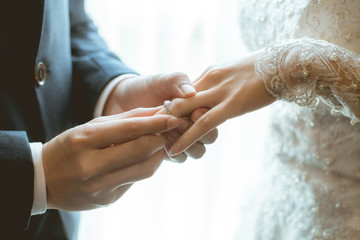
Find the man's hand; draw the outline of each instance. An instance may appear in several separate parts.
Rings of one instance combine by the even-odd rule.
[[[154,107],[163,105],[164,101],[176,98],[188,98],[196,95],[196,91],[189,79],[188,76],[182,73],[173,73],[171,74],[161,74],[146,76],[140,76],[130,77],[121,81],[114,89],[110,95],[104,107],[103,115],[109,115],[121,113],[139,107]],[[214,130],[187,149],[185,153],[179,154],[171,159],[180,162],[184,162],[188,156],[197,159],[202,157],[206,150],[204,144],[209,144],[214,142],[217,137],[217,129]],[[167,140],[167,147],[169,148],[186,130],[192,126],[193,122],[189,118],[185,118],[188,123],[164,134]]]
[[[162,105],[165,100],[176,98],[187,98],[196,95],[196,90],[192,85],[187,75],[180,73],[174,73],[170,74],[161,74],[145,76],[140,76],[130,77],[122,81],[114,88],[107,101],[104,108],[103,115],[110,115],[117,114],[137,108],[142,107],[154,107]]]
[[[152,109],[137,109],[122,114],[105,117],[97,118],[85,124],[66,131],[45,144],[43,148],[43,161],[46,180],[48,209],[60,209],[70,211],[75,211],[92,209],[107,205],[112,203],[122,196],[132,183],[152,176],[159,166],[164,158],[165,154],[163,149],[167,140],[161,133],[176,128],[182,120],[166,115],[159,115],[153,116],[160,108]]]

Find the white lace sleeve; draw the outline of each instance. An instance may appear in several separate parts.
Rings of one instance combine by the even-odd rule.
[[[360,121],[360,55],[325,41],[306,38],[291,40],[273,43],[266,48],[263,55],[255,62],[255,70],[259,74],[265,85],[266,90],[277,99],[293,102],[301,106],[314,107],[321,100],[332,107],[332,113],[339,112],[350,118],[352,125]]]

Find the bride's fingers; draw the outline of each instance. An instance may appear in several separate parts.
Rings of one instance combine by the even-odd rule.
[[[191,118],[192,122],[196,122],[199,118],[207,112],[210,110],[207,108],[198,108],[200,109],[196,109],[191,115]]]
[[[208,133],[206,135],[199,139],[199,143],[200,142],[204,144],[211,144],[215,142],[218,136],[218,131],[216,127],[215,129],[213,129]],[[195,122],[202,116],[207,112],[210,110],[207,108],[201,108],[194,111],[191,116],[191,120],[194,122]]]
[[[225,82],[233,77],[234,74],[232,69],[225,65],[223,66],[213,66],[208,68],[193,84],[196,90],[199,92],[216,88],[220,86]]]
[[[205,154],[206,150],[206,149],[203,143],[199,140],[200,141],[196,142],[185,151],[186,155],[193,158],[194,159],[198,159],[202,157]],[[183,134],[173,130],[168,132],[165,135],[167,139],[167,144],[168,150],[170,148],[173,143],[175,143],[181,136]],[[168,144],[169,143],[171,144],[169,147]],[[183,154],[185,153],[182,153],[179,155]]]
[[[198,93],[195,96],[187,98],[177,98],[171,101],[171,103],[168,109],[167,110],[165,106],[161,110],[156,113],[156,115],[166,115],[170,114],[173,116],[183,117],[191,115],[195,110],[196,113],[196,110],[201,109],[208,109],[217,104],[216,100],[217,99],[213,97],[214,90],[206,90],[208,91],[203,91]],[[201,110],[201,112],[199,112],[199,115],[205,111]]]
[[[194,86],[197,82],[198,82],[208,73],[210,69],[212,69],[213,66],[211,66],[204,70],[201,75],[198,77],[192,82]]]
[[[208,91],[199,92],[196,96],[184,99],[178,98],[173,100],[170,106],[170,109],[171,115],[180,117],[189,115],[197,109],[202,108],[211,108],[214,104],[215,106],[214,98],[211,97],[212,95],[210,90]]]
[[[179,138],[174,145],[170,148],[169,153],[172,155],[177,155],[179,154],[188,148],[199,139],[203,136],[222,123],[226,120],[223,113],[223,109],[222,103],[209,111],[197,120],[192,127]]]
[[[218,136],[218,131],[215,127],[215,129],[213,129],[208,133],[197,141],[200,143],[205,144],[211,144],[215,142]],[[171,132],[177,132],[178,134],[177,138],[173,141],[173,143],[194,124],[189,125],[186,129],[177,128],[172,130]]]
[[[179,137],[180,134],[174,130],[172,130],[163,134],[167,138],[165,147],[167,152],[173,144]],[[183,153],[180,154],[176,156],[166,156],[166,159],[172,162],[178,163],[182,163],[186,161],[187,159],[187,154]]]

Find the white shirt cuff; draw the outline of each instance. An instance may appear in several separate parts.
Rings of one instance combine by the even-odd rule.
[[[45,213],[47,208],[47,200],[46,185],[42,159],[42,151],[43,147],[42,143],[30,143],[30,146],[33,160],[34,170],[34,193],[33,204],[31,212],[31,215],[37,215]]]
[[[139,75],[131,74],[124,74],[115,78],[108,83],[102,92],[95,106],[94,113],[94,118],[102,116],[102,115],[106,101],[116,85],[127,78],[134,77],[138,76]]]

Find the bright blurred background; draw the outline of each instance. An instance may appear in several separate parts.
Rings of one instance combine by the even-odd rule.
[[[153,178],[135,184],[117,203],[109,207],[82,213],[80,240],[201,240],[238,239],[240,226],[246,225],[247,219],[241,213],[241,209],[249,204],[249,198],[261,175],[259,160],[264,156],[262,143],[267,121],[267,109],[226,122],[219,128],[220,134],[216,143],[209,146],[206,155],[200,160],[189,159],[185,164],[164,163]],[[202,73],[206,67],[243,56],[247,52],[241,41],[239,25],[239,13],[241,1],[235,0],[87,0],[87,10],[99,28],[100,33],[112,49],[131,67],[142,74],[148,74],[180,71],[187,73],[192,80]]]

